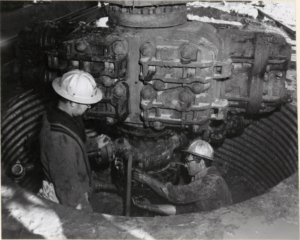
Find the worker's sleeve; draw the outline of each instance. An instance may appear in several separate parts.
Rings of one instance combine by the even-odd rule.
[[[221,193],[222,180],[219,176],[215,175],[208,175],[200,179],[196,180],[187,185],[172,185],[171,183],[167,183],[162,189],[165,194],[167,199],[172,202],[179,204],[190,203],[200,200],[210,199],[214,199],[218,198]]]
[[[93,211],[87,199],[85,191],[83,190],[80,182],[79,177],[84,178],[88,178],[88,175],[84,176],[79,176],[77,171],[78,167],[78,161],[84,161],[82,151],[80,147],[76,141],[68,136],[60,133],[52,133],[52,141],[47,141],[47,149],[46,153],[48,161],[50,174],[55,188],[56,194],[61,204],[72,207],[81,207],[82,210]]]

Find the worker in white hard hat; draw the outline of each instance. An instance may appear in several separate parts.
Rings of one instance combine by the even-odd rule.
[[[170,182],[165,184],[155,179],[149,175],[139,170],[135,169],[133,174],[133,178],[138,181],[149,186],[158,194],[174,204],[151,204],[149,200],[145,198],[132,198],[133,202],[137,207],[165,215],[171,215],[205,211],[209,211],[232,204],[232,199],[231,194],[225,181],[220,174],[215,166],[211,166],[213,161],[215,161],[213,155],[214,151],[210,144],[202,140],[194,140],[187,149],[182,151],[186,154],[185,165],[191,178],[191,183],[184,185],[172,185]]]
[[[52,83],[53,88],[60,98],[57,106],[50,105],[43,117],[43,126],[40,134],[41,160],[43,166],[44,176],[43,186],[39,193],[39,195],[58,203],[78,209],[91,212],[92,208],[89,202],[89,195],[92,185],[91,171],[86,150],[95,149],[100,149],[108,143],[106,136],[102,135],[92,140],[86,136],[83,122],[81,117],[88,108],[102,99],[102,92],[97,86],[93,76],[86,72],[79,70],[71,70],[60,77],[55,79]]]

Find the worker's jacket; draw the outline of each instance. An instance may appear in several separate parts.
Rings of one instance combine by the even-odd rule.
[[[176,214],[190,213],[193,212],[208,211],[232,204],[232,199],[231,194],[225,181],[217,170],[216,167],[212,166],[203,170],[197,174],[195,176],[189,184],[185,185],[172,185],[171,183],[167,183],[162,189],[166,196],[168,200],[176,204]]]
[[[43,117],[43,126],[40,134],[41,154],[41,160],[46,181],[54,185],[55,193],[60,203],[64,205],[88,211],[92,211],[92,209],[87,198],[92,183],[91,172],[87,154],[87,148],[97,148],[97,142],[87,141],[87,139],[81,118],[75,118],[63,111],[51,105]]]

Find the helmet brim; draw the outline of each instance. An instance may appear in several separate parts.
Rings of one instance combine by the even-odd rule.
[[[194,152],[187,150],[182,150],[182,152],[190,153],[190,154],[203,158],[214,161],[216,161],[216,160],[210,157],[204,155],[198,154]]]
[[[66,99],[77,103],[84,104],[94,104],[100,101],[101,100],[103,95],[101,91],[97,86],[97,89],[96,94],[88,98],[85,98],[71,95],[64,91],[62,89],[59,85],[59,80],[60,82],[61,77],[59,77],[52,81],[52,86],[56,93],[60,95],[62,97]]]

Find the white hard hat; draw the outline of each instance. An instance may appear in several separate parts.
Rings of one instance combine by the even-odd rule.
[[[190,145],[187,150],[181,150],[184,152],[190,153],[190,154],[201,157],[206,159],[213,160],[213,153],[214,151],[210,144],[208,142],[201,140],[194,140]]]
[[[102,92],[97,86],[93,76],[86,72],[76,69],[70,71],[66,73],[61,77],[55,79],[52,83],[53,88],[58,94],[64,98],[74,102],[85,104],[93,104],[99,102],[102,98]]]

